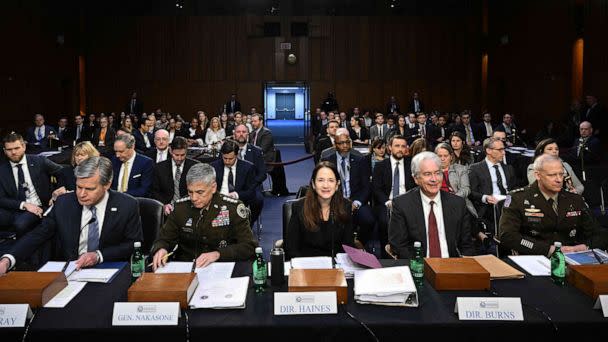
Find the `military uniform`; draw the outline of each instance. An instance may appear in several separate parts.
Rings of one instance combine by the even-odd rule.
[[[505,201],[499,225],[501,245],[520,254],[548,255],[551,247],[555,241],[560,241],[565,246],[584,244],[590,247],[593,241],[596,246],[601,242],[592,238],[593,233],[598,232],[598,224],[590,214],[582,196],[562,190],[557,196],[557,214],[549,202],[540,190],[538,184],[535,182],[525,187],[512,191]]]
[[[171,251],[176,244],[180,244],[175,253],[175,260],[182,261],[191,261],[197,258],[200,254],[209,252],[218,251],[220,255],[219,261],[235,261],[252,259],[254,255],[254,250],[257,245],[253,238],[248,219],[248,210],[242,202],[236,199],[222,195],[216,192],[213,196],[207,209],[196,209],[188,197],[177,201],[174,209],[161,229],[159,235],[152,248],[152,255],[161,248]]]

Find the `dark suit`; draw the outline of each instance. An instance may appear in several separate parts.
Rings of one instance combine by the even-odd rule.
[[[73,135],[72,128],[70,127],[63,127],[65,128],[58,127],[55,133],[59,141],[59,146],[71,146],[74,139],[73,140]]]
[[[379,238],[382,246],[386,245],[388,241],[388,209],[385,204],[389,199],[392,190],[393,176],[393,172],[390,158],[387,158],[375,164],[372,180],[372,190],[374,202],[374,210],[378,225]],[[411,161],[410,157],[405,157],[401,160],[404,164],[404,175],[406,192],[408,191],[416,186],[411,175],[411,169],[410,165]]]
[[[142,154],[144,155],[151,159],[156,163],[158,163],[157,160],[158,154],[157,156],[158,150],[159,149],[154,148],[149,150]],[[168,148],[167,147],[166,153],[166,157],[165,161],[171,159],[171,155]]]
[[[389,227],[389,239],[391,247],[395,251],[399,258],[410,259],[414,256],[414,242],[419,241],[422,245],[423,257],[426,257],[427,243],[427,232],[420,189],[416,189],[394,199]],[[455,195],[440,190],[443,223],[448,250],[450,257],[458,257],[462,255],[473,255],[473,249],[471,239],[469,214],[464,199]],[[435,211],[435,215],[441,215]]]
[[[254,198],[256,189],[254,180],[255,178],[255,168],[253,164],[245,160],[237,160],[236,167],[233,177],[235,177],[234,184],[234,190],[238,195],[240,200],[248,206]],[[222,189],[224,174],[224,165],[223,160],[221,158],[209,164],[215,169],[216,175],[216,180],[218,191]]]
[[[601,144],[600,139],[595,136],[589,136],[583,145],[582,138],[576,138],[568,156],[571,162],[576,165],[580,165],[581,161],[581,146],[583,150],[582,154],[584,159],[584,164],[595,164],[601,161],[602,153]]]
[[[474,139],[473,143],[478,141],[479,142],[483,142],[485,135],[485,127],[481,127],[478,125],[471,123],[470,126]],[[457,131],[461,132],[465,137],[465,143],[466,141],[466,130],[465,125],[461,124],[454,127],[454,130]]]
[[[18,237],[33,228],[39,218],[25,210],[20,210],[21,201],[19,195],[10,161],[5,161],[0,166],[0,225],[11,225],[15,227]],[[33,186],[40,200],[43,208],[47,206],[51,197],[53,189],[51,182],[51,176],[58,174],[62,167],[46,158],[32,155],[26,155],[27,166]]]
[[[322,153],[325,149],[333,147],[333,145],[332,141],[330,137],[326,135],[321,135],[317,140],[315,144],[315,156],[314,158],[315,164],[318,163],[321,158]]]
[[[81,218],[83,206],[79,204],[75,193],[69,193],[59,197],[50,213],[43,219],[41,224],[17,242],[10,252],[17,260],[26,259],[35,252],[38,247],[48,240],[54,238],[57,246],[56,254],[58,259],[69,261],[78,259],[78,254],[81,225]],[[137,200],[130,196],[116,192],[110,190],[99,241],[99,249],[105,261],[128,261],[133,251],[133,245],[135,241],[142,241],[143,236]]]
[[[49,125],[44,124],[44,130],[43,135],[41,139],[36,135],[36,126],[27,128],[26,140],[29,144],[39,146],[46,149],[49,145],[48,137],[51,131],[56,132],[55,128]]]
[[[153,175],[153,181],[150,193],[150,197],[159,201],[164,204],[168,204],[172,202],[174,194],[174,186],[173,163],[170,156],[168,159],[155,165]],[[186,175],[191,167],[199,162],[192,159],[186,158],[183,164],[181,174],[179,187],[180,197],[185,197],[187,194]]]
[[[360,239],[364,244],[370,238],[375,222],[372,211],[368,203],[371,197],[370,184],[370,179],[371,167],[362,156],[355,155],[352,149],[349,154],[349,169],[345,172],[349,173],[349,185],[350,195],[349,200],[352,202],[356,201],[360,202],[360,207],[353,214],[353,222],[355,226],[359,226]],[[332,162],[337,168],[341,168],[341,159],[338,160],[336,153],[332,153],[326,158],[321,160]]]
[[[413,98],[409,103],[408,107],[408,111],[411,113],[415,113],[417,112],[415,109],[415,103]],[[423,102],[419,99],[418,100],[419,108],[418,112],[425,112],[424,111],[424,106]]]
[[[437,145],[440,141],[437,140],[442,137],[441,127],[433,125],[430,128],[428,136],[429,136],[429,140],[433,145],[433,146]],[[451,130],[446,126],[448,125],[444,125],[443,128],[444,131],[443,138],[445,138],[440,142],[449,142],[449,138],[451,133]]]
[[[257,135],[257,140],[255,137],[256,131],[251,132],[249,138],[250,143],[261,148],[263,152],[265,162],[274,162],[274,156],[275,148],[271,131],[265,127],[262,127]]]
[[[485,159],[477,163],[470,165],[469,172],[470,190],[469,199],[472,201],[480,218],[484,219],[488,227],[494,227],[494,216],[493,212],[494,206],[482,202],[483,195],[493,195],[493,187],[491,175],[486,162]],[[506,191],[515,189],[518,185],[518,184],[515,172],[512,166],[501,163],[502,168],[505,174],[507,186]],[[503,202],[500,202],[497,206],[497,221],[499,218]],[[472,233],[475,237],[479,231],[476,227],[472,227]]]
[[[108,149],[113,151],[113,147],[116,136],[116,133],[114,129],[110,127],[107,127],[106,130],[105,139],[103,140],[104,144],[103,143],[104,148],[103,149],[109,150]],[[101,131],[101,127],[97,127],[95,131],[92,136],[91,142],[95,147],[99,149]]]
[[[400,105],[396,102],[393,103],[389,102],[386,106],[386,114],[389,115],[396,114],[400,113]]]
[[[144,155],[136,154],[131,170],[128,176],[129,180],[128,181],[127,193],[132,196],[137,197],[147,197],[151,188],[153,176],[154,161]],[[112,160],[114,176],[112,183],[112,189],[117,190],[121,183],[120,174],[120,170],[122,162],[114,156]]]
[[[255,198],[250,205],[251,213],[250,222],[253,226],[259,216],[264,206],[264,197],[262,193],[263,187],[262,185],[267,176],[266,172],[266,168],[263,157],[263,153],[261,149],[251,144],[247,144],[244,148],[246,149],[244,157],[245,160],[251,162],[255,167],[255,176],[254,181],[256,186]]]
[[[62,168],[56,176],[57,182],[57,188],[63,187],[67,190],[74,191],[76,187],[76,178],[74,174],[74,167],[70,166]]]
[[[143,103],[140,99],[135,99],[135,103],[132,103],[134,99],[130,99],[127,103],[125,107],[125,113],[130,114],[134,114],[140,116],[143,111]]]
[[[228,101],[225,105],[226,109],[226,113],[234,113],[238,111],[241,111],[241,106],[240,102],[235,100],[234,103],[232,101]]]
[[[142,153],[146,152],[151,149],[154,148],[154,138],[152,133],[147,132],[146,134],[149,140],[150,144],[151,147],[149,149],[146,145],[145,140],[143,135],[139,129],[132,130],[132,134],[135,139],[135,147],[137,151],[141,151]]]
[[[87,126],[87,125],[83,123],[80,127],[80,135],[81,136],[77,137],[79,127],[76,125],[70,128],[69,133],[70,131],[70,138],[72,141],[76,141],[76,143],[78,143],[84,141],[89,141],[91,140],[92,132]]]

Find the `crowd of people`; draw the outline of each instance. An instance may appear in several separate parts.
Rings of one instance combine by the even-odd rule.
[[[523,254],[551,254],[553,241],[562,241],[564,252],[607,246],[606,231],[599,226],[583,200],[586,182],[579,166],[601,164],[602,111],[593,96],[589,110],[580,110],[570,122],[578,125],[578,136],[572,137],[570,146],[562,145],[564,140],[552,130],[543,130],[533,137],[515,124],[513,115],[505,112],[500,123],[494,123],[491,113],[483,113],[478,124],[469,110],[456,114],[427,112],[419,93],[414,93],[403,113],[395,96],[390,98],[384,112],[358,109],[339,111],[336,98],[331,92],[311,117],[312,147],[315,163],[305,195],[293,204],[293,212],[286,228],[285,247],[289,256],[336,255],[344,244],[370,250],[382,257],[410,258],[415,240],[421,242],[426,256],[445,257],[513,251]],[[201,110],[188,122],[178,115],[161,112],[146,113],[135,92],[126,106],[126,112],[83,116],[75,115],[71,126],[67,117],[61,117],[56,128],[46,124],[43,116],[38,114],[24,136],[13,132],[4,137],[3,144],[6,160],[2,162],[0,182],[0,226],[13,228],[18,240],[9,253],[0,258],[0,273],[6,272],[20,261],[39,262],[52,255],[69,260],[78,260],[78,267],[86,267],[108,260],[128,260],[135,242],[143,238],[136,197],[152,198],[162,203],[166,221],[151,249],[154,269],[167,262],[166,255],[177,246],[175,260],[195,260],[200,267],[218,260],[244,260],[252,258],[256,244],[251,227],[263,209],[262,185],[277,158],[271,131],[264,126],[264,118],[253,106],[248,114],[240,112],[241,106],[233,93],[221,114],[211,117]],[[60,166],[46,157],[24,152],[71,146],[70,166]],[[518,154],[506,151],[521,146],[536,146],[534,156],[524,172],[518,173],[512,165]],[[208,163],[189,158],[187,151],[202,147],[215,151],[219,156]],[[374,241],[380,241],[380,250],[373,249]]]

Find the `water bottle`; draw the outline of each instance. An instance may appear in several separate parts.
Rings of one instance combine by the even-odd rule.
[[[131,267],[132,279],[135,280],[141,276],[145,271],[145,263],[144,256],[141,250],[141,242],[137,241],[138,242],[134,242],[134,251],[131,257]]]
[[[421,246],[421,242],[417,241],[414,244],[414,257],[410,261],[410,268],[414,282],[417,288],[423,287],[424,281],[424,262],[422,256]]]
[[[272,266],[271,275],[271,286],[280,286],[284,284],[285,277],[284,274],[284,262],[285,258],[284,249],[276,247],[271,250],[270,256],[271,254],[271,262]]]
[[[566,271],[565,258],[561,250],[562,242],[554,242],[554,246],[555,248],[554,252],[551,256],[551,276],[554,283],[560,286],[564,286],[565,282]]]
[[[254,289],[256,293],[260,293],[265,291],[266,283],[268,274],[267,271],[267,266],[265,261],[263,257],[263,251],[261,247],[257,247],[255,250],[256,255],[256,259],[253,263],[253,275]]]

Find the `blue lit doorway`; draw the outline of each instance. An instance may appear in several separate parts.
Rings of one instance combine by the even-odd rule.
[[[282,83],[284,82],[266,82],[264,88],[264,103],[266,122],[266,126],[272,130],[274,140],[276,144],[303,144],[308,132],[310,111],[309,87],[306,83],[302,82]]]

